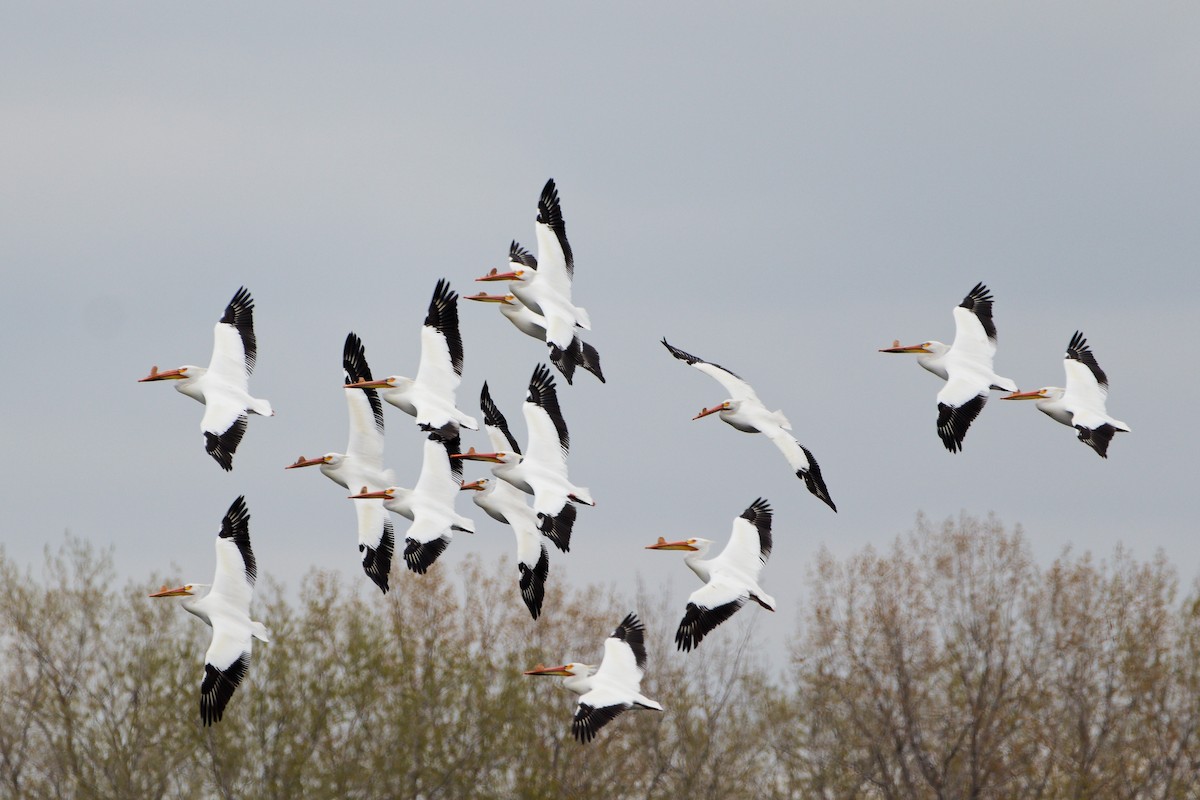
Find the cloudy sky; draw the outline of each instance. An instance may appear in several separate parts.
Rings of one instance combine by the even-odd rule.
[[[370,588],[358,565],[353,511],[342,490],[314,471],[283,471],[298,456],[344,449],[348,435],[339,356],[347,331],[360,333],[377,376],[416,370],[419,325],[438,277],[470,295],[474,278],[503,263],[512,237],[532,246],[536,196],[548,177],[557,179],[576,262],[575,299],[589,310],[608,385],[584,375],[559,393],[572,437],[571,477],[592,489],[599,506],[581,509],[572,553],[555,561],[550,578],[631,586],[636,572],[652,584],[670,579],[681,603],[695,584],[678,557],[640,550],[658,536],[727,538],[731,519],[760,495],[776,506],[776,549],[762,579],[782,610],[765,624],[790,631],[805,569],[822,545],[840,554],[891,543],[921,510],[936,520],[966,512],[1025,526],[1038,558],[1048,562],[1066,546],[1107,555],[1121,541],[1144,559],[1161,547],[1189,580],[1200,570],[1194,509],[1200,380],[1191,355],[1197,311],[1200,187],[1200,10],[1191,3],[847,3],[502,5],[261,3],[10,4],[0,34],[0,254],[7,339],[1,353],[5,485],[0,541],[9,555],[32,565],[65,530],[114,549],[119,571],[135,579],[182,565],[181,578],[207,579],[218,520],[236,494],[247,495],[261,569],[292,587],[314,566],[338,569]],[[1063,382],[1061,356],[1073,331],[1084,330],[1111,382],[1110,412],[1131,425],[1102,460],[1029,404],[990,402],[955,456],[935,436],[937,380],[906,357],[877,354],[890,343],[953,338],[952,307],[981,279],[993,290],[1000,341],[996,369],[1026,389]],[[229,475],[203,453],[199,405],[162,385],[135,383],[152,365],[207,364],[214,323],[239,285],[254,293],[260,353],[251,391],[275,404],[276,418],[253,418]],[[746,377],[819,460],[839,514],[812,498],[768,441],[692,415],[726,396],[714,381],[668,356],[660,337]],[[461,304],[466,362],[459,406],[474,414],[484,379],[523,439],[520,400],[545,348],[514,330],[491,305]],[[480,532],[457,538],[437,568],[450,569],[471,551],[492,559],[513,552],[511,533],[465,502]],[[420,437],[409,418],[388,406],[387,462],[409,486],[420,469]]]

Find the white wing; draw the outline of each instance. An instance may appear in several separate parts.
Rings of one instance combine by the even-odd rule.
[[[975,313],[961,306],[956,306],[953,311],[956,329],[955,337],[951,346],[951,350],[972,361],[984,366],[988,372],[992,372],[996,345],[995,340],[989,338],[983,324]]]
[[[765,548],[758,527],[745,517],[738,517],[734,521],[730,540],[709,569],[716,571],[744,574],[756,581],[764,565],[771,548],[769,526],[767,530]]]
[[[451,509],[460,488],[459,483],[454,479],[446,444],[432,437],[426,437],[423,448],[423,463],[421,472],[414,492],[429,498],[440,505],[444,505]]]
[[[215,541],[216,565],[212,588],[208,596],[214,604],[219,601],[221,605],[235,611],[248,619],[253,586],[257,576],[256,560],[250,544],[248,527],[249,515],[243,498],[239,497],[231,506],[223,519],[221,531]]]
[[[729,370],[716,364],[704,360],[672,346],[664,338],[662,342],[674,357],[685,362],[718,381],[729,393],[730,398],[736,400],[750,400],[761,405],[760,401],[750,384]]]
[[[346,389],[345,393],[348,407],[350,435],[346,455],[355,462],[361,465],[362,469],[377,473],[383,470],[384,435],[381,415],[377,416],[367,391],[359,389]],[[372,486],[371,489],[376,490],[384,487]],[[357,491],[359,487],[349,487]]]

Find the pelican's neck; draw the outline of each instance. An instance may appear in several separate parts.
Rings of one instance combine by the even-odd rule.
[[[563,686],[570,691],[580,695],[585,694],[593,688],[593,682],[590,675],[573,675],[563,678]]]
[[[708,582],[711,574],[708,563],[705,559],[711,547],[709,543],[706,542],[697,544],[698,549],[695,551],[689,551],[685,556],[685,563],[700,579],[706,583]]]

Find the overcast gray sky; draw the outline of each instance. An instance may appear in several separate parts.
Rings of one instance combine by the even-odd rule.
[[[414,374],[420,324],[437,278],[470,295],[515,238],[532,247],[536,198],[547,177],[557,179],[576,263],[575,300],[588,308],[609,384],[581,376],[559,394],[572,437],[571,473],[599,502],[580,511],[572,553],[555,559],[550,577],[632,586],[633,573],[672,582],[681,607],[696,583],[678,557],[640,550],[658,536],[726,539],[732,518],[760,495],[776,507],[776,546],[762,583],[782,603],[768,630],[792,629],[801,576],[821,545],[845,555],[866,545],[887,546],[922,510],[936,520],[965,511],[1024,525],[1043,562],[1070,546],[1107,555],[1121,541],[1144,559],[1162,547],[1189,580],[1199,570],[1194,508],[1200,384],[1193,358],[1200,248],[1200,8],[1192,3],[871,3],[435,4],[255,3],[8,4],[0,31],[0,260],[3,264],[5,486],[0,539],[9,555],[32,564],[66,530],[114,549],[120,572],[136,579],[181,563],[191,579],[212,574],[212,535],[232,498],[247,495],[260,569],[294,587],[313,565],[340,569],[373,592],[358,565],[353,511],[342,490],[314,471],[283,471],[298,456],[344,449],[348,433],[339,354],[347,331],[361,334],[375,375]],[[1130,424],[1104,461],[1029,404],[991,402],[971,429],[962,454],[947,454],[935,433],[937,378],[878,347],[953,336],[952,309],[978,280],[994,290],[999,372],[1026,388],[1063,382],[1061,358],[1072,331],[1083,329],[1111,383],[1109,412]],[[276,418],[253,418],[229,475],[203,452],[199,405],[164,386],[136,384],[152,365],[207,364],[215,321],[241,284],[255,297],[260,359],[251,392],[274,403]],[[791,419],[796,437],[816,455],[840,514],[810,496],[769,441],[692,415],[726,396],[713,380],[669,357],[663,338],[737,372]],[[519,403],[544,347],[514,330],[491,305],[461,304],[466,361],[459,406],[474,414],[483,380],[524,439]],[[513,552],[512,534],[462,498],[480,532],[458,537],[435,569],[450,570],[470,551],[492,559]],[[409,418],[388,406],[387,462],[409,486],[420,469],[420,437]],[[394,580],[421,580],[396,565]]]

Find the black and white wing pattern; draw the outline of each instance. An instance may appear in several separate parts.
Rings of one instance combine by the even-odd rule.
[[[480,400],[481,408],[484,414],[484,423],[494,448],[497,452],[506,451],[521,455],[521,450],[504,416],[496,405],[492,398],[486,380],[482,388]]]
[[[963,441],[969,427],[983,409],[988,397],[986,391],[975,395],[974,391],[978,389],[977,385],[956,382],[952,376],[938,394],[938,408],[937,429],[939,437],[948,451],[952,453],[961,452],[963,445]]]
[[[1082,332],[1076,331],[1070,340],[1064,362],[1066,384],[1062,401],[1072,414],[1071,423],[1078,433],[1079,440],[1093,449],[1101,458],[1107,458],[1107,449],[1117,431],[1129,431],[1128,425],[1111,417],[1106,408],[1109,387],[1107,376],[1100,367]]]
[[[750,399],[756,402],[760,402],[754,390],[750,384],[730,370],[711,362],[706,361],[670,345],[664,336],[662,343],[675,358],[685,362],[718,381],[729,393],[731,399],[738,400]]]
[[[253,587],[257,577],[257,563],[251,547],[249,533],[249,514],[243,497],[238,497],[224,516],[216,542],[216,569],[211,591],[204,599],[213,634],[205,656],[205,671],[200,694],[200,711],[203,724],[207,726],[221,719],[226,705],[248,671],[254,623],[249,623],[249,608]]]
[[[640,693],[640,684],[646,664],[646,654],[644,642],[644,626],[635,614],[629,613],[606,641],[603,659],[595,674],[591,676],[593,688],[581,696],[572,725],[572,734],[578,740],[585,743],[594,739],[598,731],[626,710],[637,705],[650,708],[658,706],[645,704]]]
[[[254,301],[246,288],[241,286],[228,304],[221,319],[214,327],[214,347],[209,366],[203,380],[205,384],[204,401],[206,406],[201,425],[205,438],[206,450],[225,471],[232,471],[232,459],[247,427],[248,381],[256,363],[257,344],[253,326]]]

